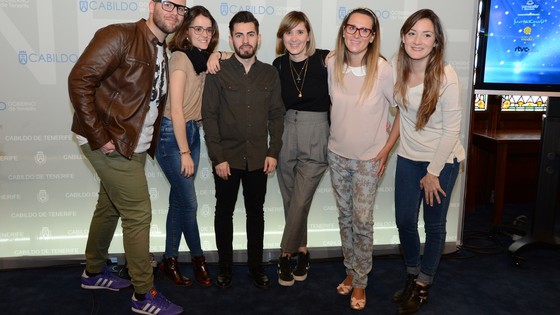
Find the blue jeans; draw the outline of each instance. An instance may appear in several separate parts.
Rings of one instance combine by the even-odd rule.
[[[446,163],[439,176],[440,187],[446,192],[447,197],[440,195],[441,204],[434,202],[433,207],[425,203],[424,192],[420,187],[420,180],[426,175],[429,162],[414,161],[398,156],[397,161],[395,180],[395,204],[396,220],[405,263],[408,273],[418,275],[418,281],[428,284],[433,283],[433,278],[437,270],[446,239],[446,218],[452,192],[458,173],[460,165],[455,158],[454,163]],[[419,211],[421,202],[423,206],[423,215],[426,236],[423,256],[420,258],[420,240],[418,230],[418,223]]]
[[[201,246],[197,217],[197,207],[198,207],[194,183],[200,155],[200,137],[198,124],[194,121],[190,121],[186,122],[186,130],[188,142],[195,168],[194,175],[187,178],[180,174],[181,166],[181,157],[179,148],[174,134],[171,120],[164,117],[161,124],[160,135],[156,152],[156,157],[159,164],[170,184],[169,206],[166,224],[166,240],[165,257],[169,258],[178,256],[181,234],[183,234],[191,253],[191,257],[204,255]]]

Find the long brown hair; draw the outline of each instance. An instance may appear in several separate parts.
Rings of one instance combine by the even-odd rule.
[[[352,15],[358,13],[368,16],[372,19],[372,32],[374,39],[372,43],[369,43],[361,64],[366,66],[366,77],[360,93],[360,102],[366,98],[373,89],[376,83],[378,63],[381,56],[380,47],[381,43],[380,28],[378,19],[374,12],[368,8],[356,8],[348,13],[342,22],[339,28],[335,47],[334,74],[335,81],[342,86],[344,86],[343,81],[345,67],[348,63],[349,59],[349,54],[346,48],[343,35],[345,31],[345,27]]]
[[[427,65],[425,70],[423,94],[417,115],[416,130],[422,130],[435,110],[438,101],[440,96],[440,89],[442,85],[444,77],[444,66],[445,68],[444,55],[445,37],[440,19],[431,9],[421,9],[410,16],[404,23],[400,30],[401,42],[397,57],[397,72],[395,88],[395,99],[404,106],[406,107],[408,103],[407,94],[408,87],[407,83],[410,76],[412,64],[411,58],[406,53],[402,39],[419,20],[424,19],[429,19],[434,26],[435,38],[434,46],[428,57]]]
[[[214,50],[218,44],[219,36],[219,30],[217,22],[206,8],[202,6],[193,6],[188,12],[185,16],[182,24],[178,31],[174,34],[170,41],[168,46],[171,51],[179,50],[186,51],[191,50],[193,46],[188,36],[189,27],[191,26],[195,18],[199,16],[203,16],[210,19],[214,33],[212,37],[208,47],[206,51],[210,53],[214,51]]]

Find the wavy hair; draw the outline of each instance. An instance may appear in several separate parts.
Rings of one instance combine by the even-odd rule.
[[[343,82],[344,72],[349,60],[349,54],[344,41],[344,37],[345,27],[352,15],[357,13],[369,16],[372,20],[372,35],[375,36],[373,42],[369,44],[362,60],[362,65],[366,67],[366,77],[360,93],[360,102],[366,98],[372,91],[376,83],[378,63],[380,57],[383,58],[380,51],[381,36],[380,35],[380,27],[378,19],[374,12],[368,8],[356,8],[348,13],[343,20],[339,28],[335,47],[334,68],[334,77],[336,82],[342,86],[344,86]]]
[[[172,52],[177,50],[186,51],[191,50],[193,46],[188,36],[188,31],[196,17],[203,16],[210,19],[214,33],[206,50],[207,52],[212,53],[218,44],[219,36],[219,28],[217,22],[206,8],[202,6],[193,6],[188,12],[185,16],[182,24],[178,31],[175,32],[175,33],[169,42],[169,48]]]
[[[311,24],[306,14],[300,11],[292,11],[287,14],[284,17],[281,21],[276,34],[277,38],[276,49],[276,54],[279,55],[286,53],[286,48],[283,41],[283,35],[287,32],[293,30],[298,24],[303,23],[307,31],[309,36],[309,40],[306,45],[307,48],[305,52],[307,56],[311,56],[315,53],[316,45],[314,34]]]
[[[431,9],[422,9],[417,11],[407,18],[400,30],[401,42],[397,55],[396,73],[395,96],[396,101],[406,107],[408,103],[407,93],[408,87],[407,83],[410,77],[412,69],[412,61],[406,52],[402,39],[420,19],[427,19],[431,21],[434,27],[435,39],[434,46],[428,57],[427,65],[425,70],[424,83],[424,88],[420,105],[417,115],[416,130],[422,130],[435,110],[438,101],[440,96],[440,90],[443,83],[445,62],[444,59],[445,54],[444,50],[445,42],[445,37],[440,19]]]

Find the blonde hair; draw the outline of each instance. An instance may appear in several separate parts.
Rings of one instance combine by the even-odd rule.
[[[299,24],[303,22],[309,36],[309,40],[307,43],[306,55],[311,56],[315,53],[316,45],[313,30],[309,20],[307,16],[303,12],[299,11],[292,11],[287,14],[284,17],[281,21],[276,34],[277,38],[276,49],[276,54],[279,55],[286,53],[286,48],[283,41],[283,35],[287,32],[292,30]]]
[[[417,113],[416,130],[422,130],[435,110],[438,101],[440,96],[440,91],[445,74],[444,50],[445,38],[442,25],[438,16],[431,10],[425,8],[414,13],[406,20],[401,28],[400,32],[401,40],[420,19],[428,19],[433,23],[435,36],[434,46],[428,57],[427,65],[425,70],[424,83],[424,88],[420,105]],[[396,101],[406,107],[408,103],[407,94],[408,87],[407,83],[411,72],[412,62],[405,50],[402,40],[397,55],[397,62],[396,66],[397,70],[395,88],[394,92]]]
[[[366,67],[366,77],[360,93],[359,103],[361,103],[372,91],[376,83],[378,63],[380,57],[383,58],[380,51],[380,28],[378,19],[374,12],[368,8],[356,8],[348,13],[342,22],[339,28],[335,47],[334,68],[334,78],[336,82],[342,86],[344,86],[343,82],[344,72],[349,60],[349,56],[343,37],[347,23],[352,15],[357,13],[369,16],[372,20],[372,35],[375,36],[373,42],[369,43],[365,54],[362,60],[362,65]]]

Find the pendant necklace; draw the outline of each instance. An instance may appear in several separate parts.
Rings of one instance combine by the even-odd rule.
[[[289,60],[290,66],[290,70],[294,84],[298,93],[298,97],[301,98],[302,96],[302,92],[306,76],[309,58],[307,58],[304,63],[301,70],[298,72],[295,68],[290,58]],[[302,78],[302,74],[303,72],[303,76]]]

